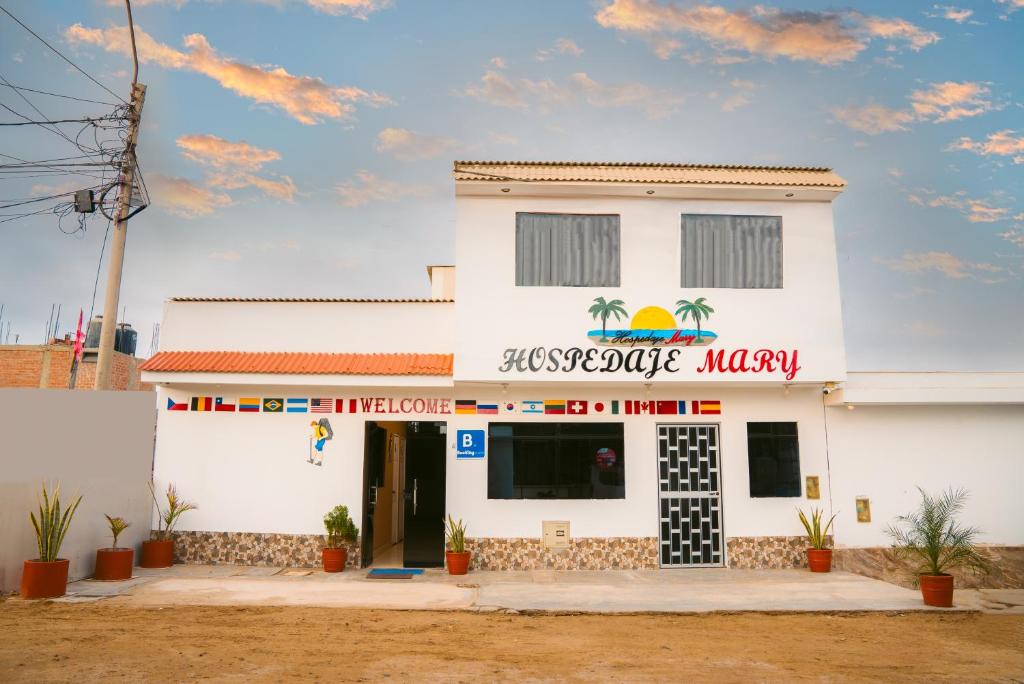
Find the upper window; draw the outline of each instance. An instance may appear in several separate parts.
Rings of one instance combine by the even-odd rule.
[[[801,497],[801,488],[797,424],[793,422],[766,423],[747,423],[749,477],[751,497]]]
[[[488,499],[612,499],[625,497],[623,423],[537,423],[517,422],[513,423],[490,423],[489,428],[488,460]]]
[[[688,214],[682,215],[681,238],[681,287],[686,288],[735,288],[752,289],[781,288],[783,284],[782,220],[777,216],[747,216]]]
[[[620,286],[620,217],[616,215],[592,215],[529,213],[516,213],[516,286],[562,286],[585,287]]]

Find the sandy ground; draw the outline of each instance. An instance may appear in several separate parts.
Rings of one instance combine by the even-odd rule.
[[[76,604],[0,602],[0,681],[176,681],[200,678],[219,681],[348,680],[539,681],[646,681],[651,680],[756,681],[826,680],[831,681],[1024,681],[1024,616],[976,614],[798,614],[622,615],[516,615],[500,613],[379,611],[319,608],[207,607],[144,608],[100,603]]]

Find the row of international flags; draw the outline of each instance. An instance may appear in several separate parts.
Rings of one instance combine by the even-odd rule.
[[[722,403],[718,400],[506,400],[499,402],[457,398],[454,402],[454,413],[458,415],[491,415],[512,414],[535,415],[720,415]],[[360,411],[360,401],[356,399],[330,398],[240,397],[234,404],[223,397],[193,396],[189,402],[178,402],[167,398],[167,411],[266,413],[379,413],[382,411]]]

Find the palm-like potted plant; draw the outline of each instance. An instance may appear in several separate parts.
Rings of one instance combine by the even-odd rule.
[[[822,523],[823,511],[820,509],[812,509],[810,520],[803,511],[798,509],[799,518],[806,531],[809,545],[806,551],[809,569],[813,572],[830,572],[832,564],[832,549],[827,547],[829,531],[836,517],[834,513],[823,528]]]
[[[115,517],[105,514],[113,540],[112,547],[97,549],[94,579],[105,581],[123,581],[131,578],[134,558],[134,552],[132,548],[118,548],[117,543],[119,535],[131,525],[123,517]]]
[[[38,558],[24,561],[19,595],[27,599],[52,598],[62,596],[66,591],[69,567],[69,560],[58,558],[60,549],[73,517],[82,497],[78,496],[68,508],[61,507],[59,483],[50,492],[44,483],[37,518],[35,512],[30,512],[30,518],[37,540]]]
[[[936,497],[918,487],[922,500],[917,511],[897,517],[895,525],[890,525],[887,532],[893,540],[893,548],[897,558],[911,558],[914,562],[915,579],[921,590],[924,604],[937,607],[952,607],[954,577],[947,571],[959,568],[974,572],[989,572],[989,558],[976,547],[975,540],[980,533],[979,528],[962,526],[956,518],[962,511],[968,495],[966,490],[949,488]]]
[[[471,556],[470,552],[465,550],[465,539],[466,527],[460,518],[457,522],[450,514],[445,522],[445,534],[448,547],[445,554],[448,571],[452,575],[463,575],[467,574]]]
[[[347,562],[348,554],[347,544],[354,544],[358,537],[358,529],[350,517],[347,506],[338,505],[326,514],[323,520],[327,535],[326,545],[322,551],[322,564],[325,572],[342,572]]]
[[[167,504],[167,508],[162,508],[157,498],[152,483],[148,483],[149,489],[158,513],[158,528],[154,534],[154,538],[143,542],[140,566],[146,568],[164,568],[169,567],[173,564],[174,552],[174,540],[172,535],[173,529],[180,516],[186,512],[197,509],[196,505],[179,498],[173,483],[169,484],[165,494]]]

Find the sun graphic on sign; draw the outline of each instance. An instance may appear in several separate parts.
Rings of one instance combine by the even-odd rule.
[[[664,308],[656,306],[649,306],[639,309],[631,320],[630,325],[632,330],[669,330],[676,329],[676,323],[673,316]]]

